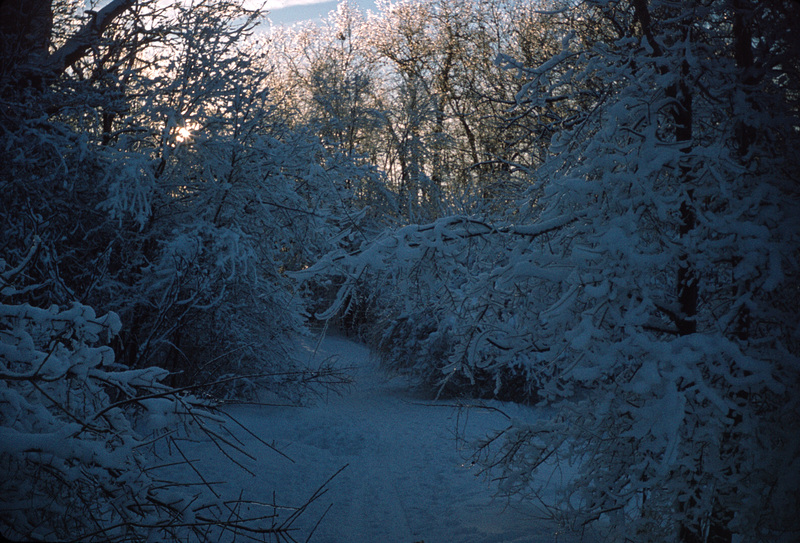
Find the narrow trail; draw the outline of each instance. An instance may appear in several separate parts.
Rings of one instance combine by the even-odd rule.
[[[215,473],[232,488],[271,503],[273,489],[277,503],[300,505],[332,475],[345,467],[328,485],[326,493],[295,523],[301,541],[320,519],[311,543],[419,543],[570,543],[580,539],[562,532],[552,523],[538,518],[542,513],[531,505],[510,504],[504,500],[492,500],[491,484],[468,463],[471,449],[456,439],[456,432],[475,438],[505,426],[506,420],[498,413],[486,410],[471,410],[466,414],[442,402],[427,402],[416,397],[401,379],[387,379],[366,347],[337,336],[325,338],[317,348],[310,342],[301,343],[302,354],[313,367],[329,357],[338,357],[338,365],[353,368],[354,384],[341,394],[331,394],[310,407],[231,406],[226,410],[259,437],[290,457],[294,463],[273,452],[249,435],[240,436],[247,450],[260,458],[255,465],[248,465],[256,477],[241,473]],[[214,472],[216,451],[199,451]]]

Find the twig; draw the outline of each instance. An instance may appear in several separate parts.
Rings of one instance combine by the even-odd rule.
[[[274,446],[268,443],[262,439],[241,423],[229,413],[222,411],[221,412],[242,429],[249,435],[254,438],[262,444],[288,460],[293,463],[296,463],[293,459],[278,449]]]

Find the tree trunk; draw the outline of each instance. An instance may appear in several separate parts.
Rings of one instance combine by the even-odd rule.
[[[678,84],[666,89],[666,95],[676,101],[671,116],[676,143],[680,151],[679,166],[680,177],[676,181],[683,189],[684,197],[679,210],[680,214],[679,237],[687,246],[680,258],[677,276],[677,292],[678,312],[675,318],[675,324],[679,335],[684,336],[696,333],[699,293],[696,273],[689,259],[691,241],[687,239],[696,227],[697,220],[694,197],[694,179],[692,155],[693,145],[693,92],[690,85],[690,68],[687,61],[683,60],[680,67],[682,77]],[[732,543],[732,534],[721,521],[726,515],[726,511],[714,511],[714,518],[709,519],[711,525],[704,527],[695,523],[682,522],[678,531],[678,538],[681,543]],[[647,0],[633,0],[636,18],[640,25],[642,32],[652,48],[654,56],[664,56],[664,50],[655,38]],[[678,504],[679,511],[684,512],[693,505],[689,502]],[[685,23],[684,38],[689,40],[690,24]]]
[[[44,65],[48,56],[53,22],[53,12],[50,0],[3,0],[0,4],[0,78],[5,81],[11,81],[14,87],[23,87],[31,84],[38,85],[42,79],[32,67]]]
[[[746,97],[753,86],[757,83],[756,78],[753,73],[754,59],[752,48],[752,33],[747,21],[748,15],[752,15],[752,7],[745,6],[745,0],[732,0],[734,45],[734,56],[736,64],[739,69],[739,78]],[[751,148],[755,141],[755,129],[742,120],[736,127],[736,142],[740,159],[745,165],[752,160],[751,155]],[[750,309],[744,305],[739,308],[736,325],[735,334],[737,338],[743,341],[747,340],[750,334],[751,318]],[[741,298],[749,289],[749,285],[738,282],[734,287],[736,299]],[[755,107],[750,98],[745,98],[748,106]]]
[[[58,77],[85,56],[97,39],[117,17],[136,4],[136,0],[113,0],[98,11],[93,13],[91,19],[54,52],[50,54],[51,37],[53,22],[52,0],[0,0],[0,75],[1,80],[12,81],[12,86],[19,88],[27,85],[40,86],[50,80]]]
[[[680,171],[681,175],[680,183],[685,189],[685,197],[680,207],[681,223],[679,229],[680,238],[685,239],[694,229],[696,225],[696,218],[693,199],[693,176],[691,160],[692,144],[692,129],[693,117],[692,94],[685,79],[688,75],[688,66],[685,61],[682,65],[682,72],[684,77],[677,90],[671,90],[676,96],[678,104],[674,112],[674,118],[676,141],[680,147],[681,157]],[[687,254],[683,254],[680,258],[677,281],[679,312],[676,324],[680,336],[696,333],[697,329],[696,317],[697,313],[698,293],[697,279]]]

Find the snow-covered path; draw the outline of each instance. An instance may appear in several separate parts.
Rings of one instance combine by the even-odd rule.
[[[496,412],[472,409],[467,415],[446,404],[419,400],[400,379],[387,379],[366,347],[336,336],[325,338],[316,350],[312,342],[300,343],[310,366],[332,356],[339,358],[339,366],[354,367],[354,384],[341,395],[332,394],[311,407],[232,406],[226,410],[256,435],[291,457],[294,463],[270,450],[251,436],[241,435],[248,451],[260,459],[248,465],[256,477],[228,470],[214,475],[245,496],[271,502],[273,489],[278,503],[300,505],[332,475],[346,466],[329,484],[326,493],[294,524],[302,541],[330,505],[330,509],[317,527],[311,542],[324,543],[396,542],[405,543],[571,542],[579,539],[561,532],[553,523],[538,519],[539,513],[531,506],[509,505],[505,500],[492,500],[489,482],[468,465],[469,449],[459,450],[456,431],[477,437],[505,425],[505,419]],[[215,461],[215,450],[198,451],[211,471],[225,463]]]

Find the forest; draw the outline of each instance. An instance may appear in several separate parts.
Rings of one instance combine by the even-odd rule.
[[[348,383],[347,370],[331,364],[310,372],[291,355],[297,337],[330,326],[369,345],[387,372],[404,375],[429,399],[473,398],[547,407],[549,416],[534,423],[515,420],[477,445],[473,455],[500,495],[538,500],[536,470],[556,456],[579,467],[550,508],[579,526],[597,525],[608,542],[797,542],[800,530],[800,3],[792,0],[379,0],[374,13],[345,0],[322,22],[270,28],[266,10],[245,0],[0,0],[0,541],[219,541],[219,530],[241,540],[293,541],[287,529],[302,507],[282,522],[243,514],[242,502],[221,501],[211,487],[176,480],[154,460],[192,434],[227,449],[225,404],[269,393],[290,404]]]

